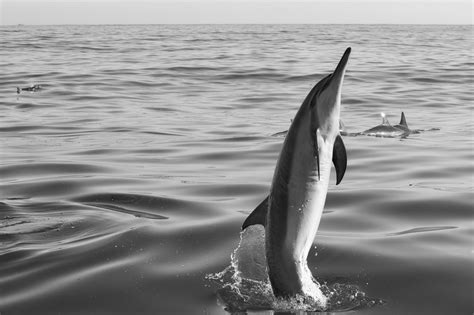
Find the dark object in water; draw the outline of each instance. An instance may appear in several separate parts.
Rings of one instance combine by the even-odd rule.
[[[23,88],[17,87],[17,94],[19,94],[22,92],[20,91],[25,91],[36,92],[42,89],[41,85],[37,84],[26,87]]]

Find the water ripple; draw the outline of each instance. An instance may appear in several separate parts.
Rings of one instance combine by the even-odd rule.
[[[203,278],[225,268],[230,263],[243,220],[268,193],[279,152],[292,117],[314,83],[332,71],[342,51],[350,45],[353,51],[343,86],[341,116],[348,132],[359,132],[380,124],[382,111],[394,125],[404,110],[410,128],[436,131],[413,134],[406,138],[344,137],[349,163],[342,184],[330,183],[326,206],[308,262],[315,277],[335,290],[339,288],[341,301],[351,300],[350,292],[363,292],[387,302],[382,306],[352,310],[357,314],[437,314],[472,314],[472,200],[473,182],[472,65],[472,26],[394,25],[200,25],[20,26],[0,26],[2,38],[0,92],[0,310],[4,313],[198,313],[221,314],[225,311],[217,304],[216,287]],[[43,85],[41,92],[16,94],[16,88],[34,84]]]

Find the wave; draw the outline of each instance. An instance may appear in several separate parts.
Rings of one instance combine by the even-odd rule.
[[[324,214],[307,262],[317,280],[335,297],[333,310],[387,314],[447,314],[472,312],[472,253],[472,119],[471,26],[261,25],[190,26],[168,25],[61,26],[0,26],[4,47],[1,53],[3,74],[0,83],[0,179],[0,310],[7,313],[195,313],[203,310],[214,315],[225,312],[216,300],[226,298],[240,311],[250,305],[289,310],[295,301],[274,302],[265,282],[244,282],[240,288],[232,278],[216,284],[203,278],[229,266],[233,250],[238,246],[241,225],[247,214],[267,195],[284,137],[282,133],[313,84],[333,69],[341,52],[349,45],[354,49],[343,88],[341,116],[349,131],[365,130],[380,123],[379,112],[384,111],[393,123],[404,110],[411,128],[419,130],[440,129],[436,132],[416,133],[407,138],[344,137],[349,165],[341,185],[330,184]],[[16,94],[16,86],[44,84],[42,92]],[[370,309],[367,300],[387,302]],[[242,291],[234,290],[218,291],[225,284]]]

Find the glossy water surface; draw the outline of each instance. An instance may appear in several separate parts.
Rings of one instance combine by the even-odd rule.
[[[441,129],[412,135],[405,138],[343,137],[348,153],[348,169],[340,186],[330,185],[325,212],[308,262],[320,283],[355,285],[368,295],[386,301],[383,305],[355,310],[350,314],[472,314],[473,308],[473,92],[472,26],[245,25],[183,26],[0,26],[0,68],[0,313],[5,314],[28,313],[226,313],[215,296],[219,286],[205,277],[230,265],[230,255],[239,243],[240,224],[268,192],[283,137],[273,134],[286,130],[299,105],[314,84],[333,69],[347,46],[353,49],[343,89],[341,116],[348,131],[359,132],[379,124],[382,110],[394,125],[404,110],[410,129]],[[24,87],[41,83],[41,91],[16,93],[16,86]]]

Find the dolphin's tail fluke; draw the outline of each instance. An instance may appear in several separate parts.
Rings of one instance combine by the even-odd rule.
[[[404,126],[408,128],[408,127],[404,113],[403,111],[401,114],[401,117],[399,125],[400,125]]]

